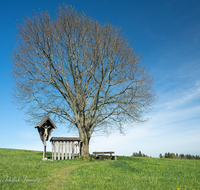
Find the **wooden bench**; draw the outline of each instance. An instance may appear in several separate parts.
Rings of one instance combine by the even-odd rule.
[[[95,152],[97,151],[93,152],[93,154],[95,154],[96,159],[102,159],[102,154],[104,156],[106,154],[110,154],[109,158],[110,157],[113,161],[114,157],[116,161],[117,159],[117,157],[112,155],[112,154],[116,153],[111,151],[109,152]],[[99,155],[99,156],[98,157],[98,155]]]

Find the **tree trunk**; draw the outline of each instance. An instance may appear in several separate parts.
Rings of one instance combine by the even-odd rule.
[[[82,137],[81,150],[81,154],[80,152],[81,156],[84,156],[89,157],[90,156],[89,151],[89,144],[90,138],[87,134],[86,132],[79,132],[81,139]]]

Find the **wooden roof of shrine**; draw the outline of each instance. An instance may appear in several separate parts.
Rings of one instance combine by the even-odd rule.
[[[57,127],[56,126],[52,121],[49,116],[47,116],[41,120],[35,127],[35,128],[39,127],[43,127],[43,125],[47,124],[48,126],[52,126],[55,130]]]

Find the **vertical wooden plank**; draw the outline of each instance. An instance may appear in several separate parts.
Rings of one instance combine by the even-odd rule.
[[[67,142],[67,159],[69,159],[69,144],[68,146],[69,142],[67,140],[66,144]]]
[[[81,153],[82,145],[81,144],[82,142],[80,140],[79,145],[79,159],[81,157]]]
[[[80,140],[78,143],[79,156],[80,159]]]
[[[63,141],[63,159],[65,159],[65,141]]]
[[[66,160],[68,156],[67,153],[67,147],[68,145],[66,140],[65,142],[65,158]]]
[[[56,160],[56,151],[57,145],[57,141],[54,141],[54,160]]]
[[[62,149],[61,147],[62,153],[62,161],[64,158],[64,152],[63,145],[63,141],[61,142],[62,144],[61,145]]]
[[[74,141],[72,141],[72,159],[74,159]]]
[[[52,159],[53,161],[53,157],[54,147],[54,141],[52,141]]]
[[[60,160],[60,141],[58,141],[58,160]]]
[[[81,143],[77,142],[77,158],[79,156],[80,157],[79,153],[80,154],[79,152],[80,150],[79,151],[80,144]]]
[[[77,147],[78,147],[78,143],[74,144],[76,145],[76,158],[78,156]]]
[[[70,146],[68,146],[69,150],[68,148],[69,152],[69,159],[71,159],[71,142],[70,140],[68,145]]]

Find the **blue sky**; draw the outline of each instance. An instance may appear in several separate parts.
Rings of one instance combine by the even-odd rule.
[[[93,136],[90,145],[90,152],[97,151],[113,150],[118,155],[132,155],[133,152],[141,151],[150,156],[157,157],[160,153],[164,154],[166,152],[200,155],[200,46],[200,0],[183,1],[185,0],[150,1],[118,0],[103,0],[99,1],[89,0],[71,0],[67,1],[51,0],[7,0],[1,1],[0,12],[0,22],[1,26],[0,35],[0,43],[1,47],[0,56],[0,120],[1,128],[0,148],[9,148],[39,150],[43,150],[43,146],[36,129],[24,121],[26,117],[22,111],[17,109],[17,105],[11,103],[12,82],[11,75],[10,56],[16,43],[16,21],[21,22],[23,17],[35,10],[48,10],[53,17],[59,3],[66,3],[73,6],[80,12],[84,11],[104,24],[105,20],[116,26],[122,27],[125,31],[135,51],[144,51],[145,57],[142,62],[148,66],[154,79],[154,87],[158,95],[158,99],[154,105],[154,109],[150,113],[145,115],[151,119],[144,124],[139,125],[134,123],[128,127],[125,136],[115,132],[109,136]],[[68,132],[67,126],[58,125],[56,130],[53,131],[52,136],[75,136],[79,133],[75,131]],[[51,150],[51,146],[48,142],[46,150]]]

